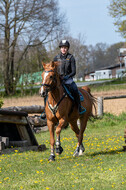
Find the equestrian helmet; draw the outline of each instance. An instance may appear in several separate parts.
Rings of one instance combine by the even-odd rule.
[[[59,44],[59,48],[61,48],[63,46],[68,47],[69,50],[70,46],[70,43],[66,40],[62,40]]]

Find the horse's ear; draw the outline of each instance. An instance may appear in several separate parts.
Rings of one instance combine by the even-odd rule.
[[[45,64],[46,65],[43,61],[42,64],[43,68],[45,68]]]

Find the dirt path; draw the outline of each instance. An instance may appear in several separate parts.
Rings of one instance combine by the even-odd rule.
[[[42,98],[38,95],[34,95],[36,96],[31,96],[20,98],[10,98],[4,99],[4,103],[3,107],[16,106],[22,106],[39,105],[44,105],[43,102],[43,98]],[[109,112],[113,114],[118,115],[123,112],[126,112],[126,99],[114,99],[112,100],[104,100],[104,112]],[[92,93],[95,97],[104,96],[102,97],[107,96],[111,96],[126,95],[126,90],[121,90],[117,91],[110,91],[100,92],[96,92]]]
[[[44,105],[43,98],[38,95],[39,96],[35,95],[33,96],[28,96],[20,98],[8,98],[4,99],[4,103],[3,107],[18,106],[23,106],[38,105]]]

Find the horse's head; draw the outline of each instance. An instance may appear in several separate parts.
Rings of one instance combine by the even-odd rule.
[[[40,89],[40,94],[42,97],[46,97],[49,91],[51,91],[56,88],[57,84],[57,62],[52,62],[45,64],[46,63],[42,63],[44,70],[42,74],[42,85]]]

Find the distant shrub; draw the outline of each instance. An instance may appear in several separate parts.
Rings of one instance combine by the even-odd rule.
[[[0,108],[1,108],[3,104],[3,100],[0,96]]]

